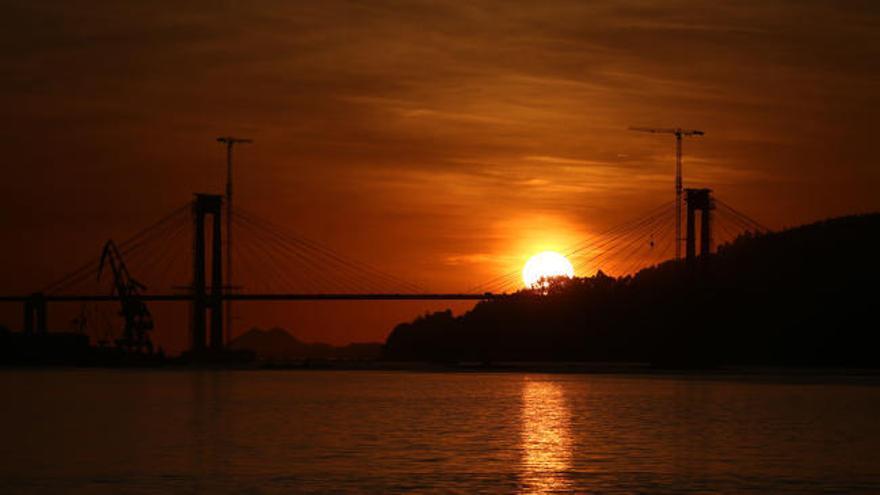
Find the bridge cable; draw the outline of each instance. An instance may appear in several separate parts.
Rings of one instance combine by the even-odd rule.
[[[343,257],[332,249],[307,239],[294,235],[287,231],[276,226],[270,222],[260,219],[251,214],[239,210],[240,216],[256,226],[273,234],[281,240],[295,244],[302,248],[333,261],[337,268],[348,267],[350,274],[359,274],[369,280],[381,279],[396,285],[401,285],[412,291],[423,291],[423,289],[416,285],[381,271],[364,263],[355,263]]]

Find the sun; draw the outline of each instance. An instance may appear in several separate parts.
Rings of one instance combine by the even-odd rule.
[[[570,278],[574,277],[574,270],[572,265],[565,256],[553,251],[545,251],[532,256],[526,263],[522,271],[522,275],[524,283],[527,288],[535,288],[541,280],[546,278],[562,276]]]

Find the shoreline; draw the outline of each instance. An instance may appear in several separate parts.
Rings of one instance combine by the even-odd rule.
[[[521,374],[584,375],[651,378],[675,378],[700,380],[773,381],[820,384],[841,382],[869,385],[880,385],[880,369],[845,367],[762,366],[731,365],[708,368],[660,368],[641,363],[540,362],[505,362],[488,365],[477,363],[447,363],[372,361],[304,361],[279,363],[265,362],[226,364],[215,363],[199,364],[170,360],[166,363],[156,363],[149,365],[74,365],[70,364],[48,365],[5,364],[0,366],[0,373],[11,371],[79,371],[102,370],[108,371],[203,372],[291,371],[306,372],[382,372],[460,374]]]

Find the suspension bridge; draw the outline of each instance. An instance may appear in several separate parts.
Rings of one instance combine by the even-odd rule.
[[[25,333],[47,333],[47,304],[120,302],[124,321],[123,335],[116,344],[138,352],[152,349],[147,333],[153,324],[146,302],[173,301],[190,304],[190,335],[192,352],[222,351],[228,341],[229,329],[224,323],[224,311],[232,302],[267,301],[347,301],[442,300],[477,301],[502,297],[523,288],[520,270],[512,271],[460,292],[433,292],[411,282],[350,257],[239,207],[222,220],[224,196],[197,193],[194,198],[118,244],[109,241],[101,255],[29,295],[0,296],[0,302],[19,303],[23,305],[23,329]],[[768,229],[718,198],[713,198],[709,189],[686,189],[687,231],[685,238],[678,238],[676,216],[680,210],[674,201],[659,206],[638,217],[600,233],[561,252],[572,262],[577,275],[584,276],[600,271],[611,276],[629,276],[642,269],[675,259],[681,242],[685,241],[688,264],[712,252],[714,247],[732,241],[745,232],[760,233]],[[235,261],[236,286],[224,284],[224,220],[236,230],[236,240],[231,252]]]

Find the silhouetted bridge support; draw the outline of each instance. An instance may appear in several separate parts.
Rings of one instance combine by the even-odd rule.
[[[324,265],[330,264],[343,276],[330,291],[318,289],[328,278],[313,285],[311,280],[305,285],[293,284],[280,291],[259,293],[232,293],[222,263],[229,260],[222,239],[224,201],[222,195],[196,194],[194,200],[181,206],[159,221],[120,244],[126,255],[130,252],[145,252],[144,246],[168,240],[159,234],[174,236],[186,231],[192,221],[193,234],[191,268],[191,279],[184,282],[189,290],[184,293],[140,293],[136,298],[141,302],[182,302],[192,307],[190,327],[191,352],[208,354],[205,358],[213,358],[213,351],[222,351],[224,346],[224,301],[391,301],[488,300],[506,297],[506,288],[519,288],[521,276],[518,270],[498,278],[484,292],[460,293],[428,293],[405,281],[344,259],[330,249],[288,233],[250,214],[240,212],[238,218],[256,234],[259,242],[269,243],[282,254],[275,257],[294,258],[299,267],[309,269],[308,277],[322,276]],[[700,213],[700,257],[710,254],[716,227],[720,243],[731,230],[759,233],[768,229],[711,194],[711,189],[686,189],[687,216],[686,237],[688,265],[697,266],[697,213]],[[100,262],[93,262],[80,267],[37,293],[17,295],[0,295],[0,303],[22,304],[23,332],[39,334],[48,332],[47,306],[51,303],[125,302],[117,290],[110,294],[63,293],[97,274],[100,283]],[[651,235],[650,249],[654,247],[653,236],[657,229],[663,231],[662,220],[671,218],[664,204],[646,217],[631,221],[603,234],[609,239],[600,252],[614,255],[624,250],[629,253],[624,262],[638,252],[631,248],[639,239],[632,236]],[[392,288],[357,292],[358,288],[377,287],[377,278],[382,286]],[[681,240],[678,235],[671,237],[667,246],[677,246]],[[189,251],[184,247],[173,252]],[[318,262],[309,261],[313,256]]]
[[[224,301],[392,301],[463,300],[478,301],[504,297],[504,294],[482,293],[357,293],[332,292],[266,293],[236,294],[224,290],[222,225],[223,199],[222,195],[196,194],[195,199],[187,208],[191,211],[193,226],[192,265],[192,284],[187,294],[139,294],[138,299],[143,302],[184,302],[190,304],[192,309],[190,328],[191,345],[190,350],[197,359],[221,357],[224,349]],[[117,292],[110,294],[57,294],[50,290],[29,295],[11,296],[0,295],[0,303],[22,303],[23,331],[29,334],[48,334],[47,307],[49,303],[119,302],[124,298]],[[89,276],[88,265],[49,287],[55,288],[70,280],[82,279],[84,274]]]
[[[701,219],[700,234],[700,257],[708,255],[711,251],[712,229],[712,211],[715,207],[711,194],[711,189],[686,189],[687,218],[686,223],[686,261],[690,264],[694,263],[696,259],[696,212],[699,211]]]
[[[42,293],[35,293],[24,300],[23,309],[23,332],[29,334],[47,334],[47,303],[45,297]]]
[[[221,195],[196,194],[196,199],[193,205],[194,233],[193,252],[193,287],[191,333],[193,352],[204,352],[207,348],[220,351],[223,347],[223,291],[221,217],[223,199]],[[212,218],[211,233],[211,277],[210,294],[206,283],[206,218],[209,214]],[[208,316],[210,312],[210,340],[206,343]]]

